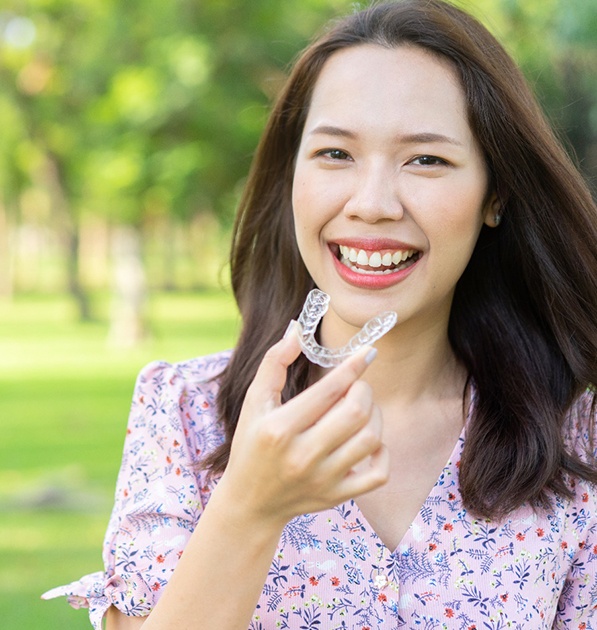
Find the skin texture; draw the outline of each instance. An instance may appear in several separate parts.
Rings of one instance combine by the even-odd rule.
[[[307,267],[320,288],[331,294],[331,307],[323,321],[322,342],[331,347],[342,345],[366,320],[383,310],[397,310],[400,324],[377,344],[380,356],[371,365],[367,347],[331,371],[321,370],[311,387],[284,405],[279,404],[287,369],[301,351],[294,331],[268,351],[246,396],[227,467],[158,605],[147,620],[128,619],[113,609],[108,614],[107,630],[203,629],[247,630],[281,533],[287,522],[297,515],[329,508],[353,497],[385,542],[395,547],[433,485],[462,427],[462,390],[465,374],[455,361],[447,339],[447,323],[455,283],[467,263],[484,221],[490,224],[494,211],[483,160],[469,127],[461,89],[450,67],[418,49],[364,45],[336,53],[328,60],[317,83],[296,162],[293,199],[298,242]],[[337,269],[329,243],[341,239],[389,239],[420,251],[422,257],[404,278],[383,289],[362,288],[346,282]],[[235,606],[229,606],[231,576],[243,575],[242,587],[235,590]]]

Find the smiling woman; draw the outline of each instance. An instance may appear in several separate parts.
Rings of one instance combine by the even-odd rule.
[[[594,387],[597,379],[597,211],[585,184],[549,128],[518,69],[496,40],[470,16],[442,0],[381,2],[335,23],[301,55],[269,119],[239,209],[232,250],[232,280],[244,327],[236,350],[173,365],[153,363],[138,376],[114,508],[104,547],[105,570],[50,593],[67,595],[73,605],[86,605],[97,630],[107,614],[107,630],[205,628],[223,630],[413,628],[590,628],[597,590],[597,482]],[[363,347],[332,370],[313,364],[300,351],[297,319],[307,295],[316,287],[331,297],[312,344],[340,348],[371,318],[389,310],[397,313],[397,324],[371,347]]]

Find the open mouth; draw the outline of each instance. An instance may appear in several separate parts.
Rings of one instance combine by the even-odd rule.
[[[369,251],[354,248],[342,245],[335,245],[335,252],[336,256],[341,263],[356,273],[372,275],[386,275],[404,270],[418,261],[422,254],[418,249]]]

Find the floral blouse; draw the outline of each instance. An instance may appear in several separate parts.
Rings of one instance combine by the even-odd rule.
[[[397,549],[386,548],[352,500],[322,512],[302,515],[292,520],[284,530],[248,630],[372,630],[378,628],[486,630],[597,629],[597,489],[584,481],[575,481],[573,500],[556,499],[550,512],[536,512],[524,506],[501,521],[474,519],[462,506],[458,481],[459,458],[465,438],[466,425],[450,459]],[[225,367],[231,353],[222,353],[177,364],[152,363],[141,372],[136,385],[113,509],[104,544],[105,569],[43,595],[47,598],[65,595],[73,608],[88,607],[93,628],[99,630],[107,609],[113,605],[128,616],[147,616],[162,593],[210,496],[214,484],[196,467],[199,460],[223,441],[223,432],[216,419],[217,376]],[[565,428],[567,443],[579,453],[586,450],[591,419],[587,397],[578,401]]]

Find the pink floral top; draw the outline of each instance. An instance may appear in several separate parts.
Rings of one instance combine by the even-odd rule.
[[[597,489],[586,482],[574,482],[574,500],[556,500],[552,511],[535,513],[524,506],[500,522],[472,518],[462,506],[458,483],[459,459],[465,437],[464,430],[445,468],[399,546],[395,550],[385,547],[352,500],[323,512],[299,516],[286,525],[248,630],[370,630],[382,628],[486,630],[597,629]],[[224,439],[216,418],[217,376],[227,364],[229,352],[176,364],[152,363],[141,372],[136,385],[116,494],[116,501],[104,544],[105,569],[45,594],[46,599],[65,594],[73,607],[89,607],[91,623],[99,630],[107,608],[113,605],[128,616],[148,615],[164,588],[214,488],[195,464]],[[587,399],[580,399],[565,430],[569,444],[580,453],[587,447],[590,418]],[[231,581],[231,593],[243,583]]]

